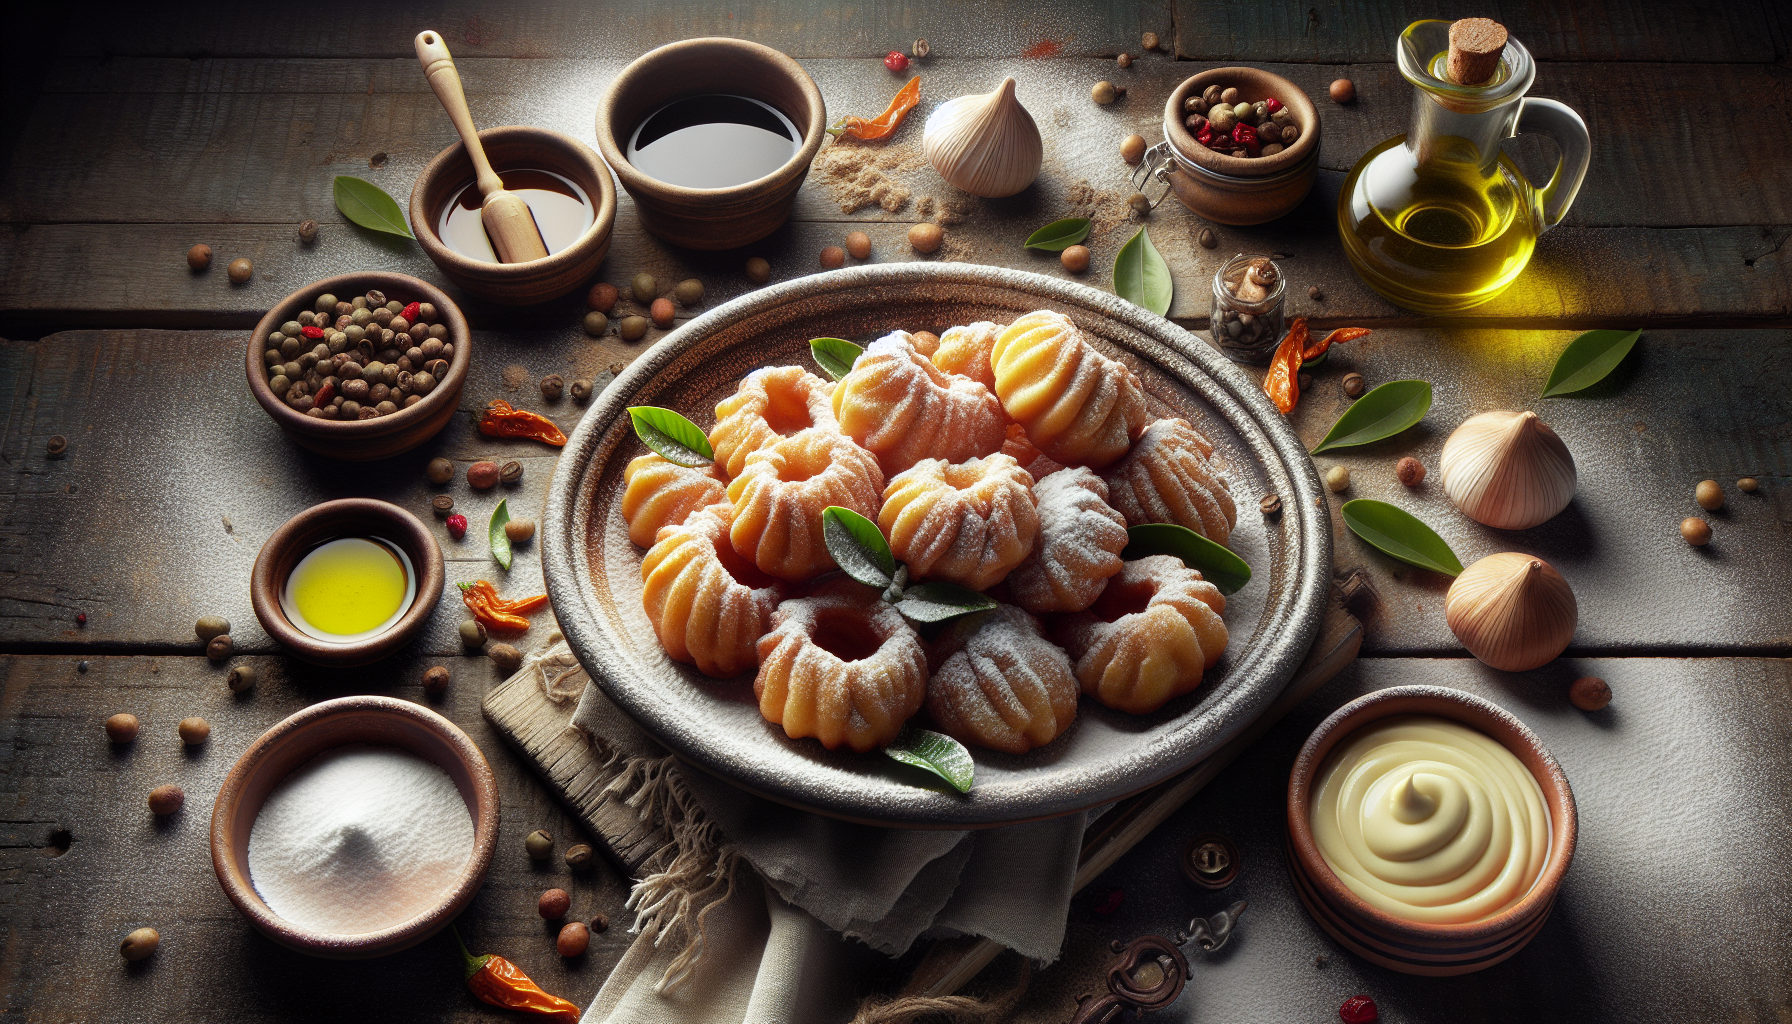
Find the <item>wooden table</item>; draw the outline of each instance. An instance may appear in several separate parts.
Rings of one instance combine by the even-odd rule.
[[[495,1020],[465,995],[445,939],[372,964],[315,962],[273,947],[232,910],[215,883],[205,847],[211,793],[251,738],[308,702],[363,691],[421,700],[422,671],[446,663],[455,681],[437,706],[487,750],[503,787],[503,838],[490,880],[462,922],[473,947],[509,955],[549,988],[585,1002],[627,945],[624,878],[603,866],[580,878],[523,857],[522,835],[541,826],[572,842],[578,830],[477,712],[496,675],[485,660],[460,656],[451,599],[412,650],[370,670],[324,673],[281,657],[249,611],[247,575],[261,541],[287,517],[317,500],[362,493],[425,509],[428,458],[524,460],[512,514],[537,516],[555,461],[536,446],[494,443],[470,429],[471,412],[498,395],[574,426],[582,407],[541,401],[534,382],[548,372],[603,382],[650,344],[584,337],[578,296],[520,311],[467,302],[480,353],[456,420],[429,445],[374,467],[331,463],[289,445],[251,400],[240,376],[242,335],[274,300],[314,279],[355,268],[393,268],[446,284],[414,245],[355,229],[331,208],[331,177],[360,174],[398,196],[453,135],[411,56],[411,35],[432,26],[449,38],[480,124],[541,124],[590,141],[598,93],[631,58],[659,43],[706,33],[753,37],[801,59],[835,113],[881,110],[896,83],[877,58],[925,35],[924,106],[1013,77],[1049,142],[1040,183],[1008,201],[957,201],[927,168],[905,172],[909,204],[844,212],[824,172],[813,172],[788,226],[747,252],[671,250],[643,232],[623,196],[603,280],[703,278],[709,306],[745,292],[744,258],[767,256],[777,281],[817,271],[817,252],[857,227],[872,236],[875,262],[918,259],[903,240],[928,195],[951,219],[942,258],[1065,273],[1019,240],[1048,219],[1095,216],[1093,286],[1133,230],[1119,137],[1158,134],[1163,98],[1182,78],[1213,65],[1261,62],[1322,99],[1320,186],[1289,218],[1257,229],[1219,227],[1216,250],[1194,244],[1204,223],[1170,201],[1144,222],[1175,273],[1174,321],[1203,333],[1212,271],[1235,251],[1283,253],[1296,313],[1379,330],[1335,355],[1291,420],[1311,444],[1342,410],[1341,374],[1432,380],[1438,403],[1412,434],[1317,460],[1353,469],[1352,492],[1419,508],[1466,560],[1504,549],[1538,553],[1562,568],[1580,596],[1580,629],[1567,657],[1534,673],[1503,675],[1464,658],[1442,621],[1443,580],[1394,565],[1337,527],[1337,570],[1364,569],[1377,598],[1362,660],[1277,729],[1074,905],[1064,957],[1037,977],[1017,1019],[1060,1021],[1105,966],[1105,942],[1173,928],[1222,900],[1183,883],[1175,859],[1189,834],[1221,830],[1244,849],[1245,873],[1228,894],[1252,901],[1236,943],[1196,971],[1167,1020],[1327,1020],[1347,994],[1371,992],[1387,1020],[1784,1020],[1792,1004],[1792,542],[1792,177],[1787,18],[1776,4],[1357,4],[1271,0],[1243,7],[1127,0],[849,5],[741,0],[700,11],[629,0],[608,6],[331,3],[276,12],[215,3],[121,11],[68,3],[9,22],[0,133],[0,410],[0,881],[0,1020]],[[1464,685],[1513,709],[1552,745],[1580,796],[1581,848],[1551,922],[1525,953],[1486,973],[1452,981],[1395,976],[1339,952],[1297,907],[1280,858],[1280,792],[1298,742],[1324,714],[1357,693],[1407,681]],[[1592,167],[1577,204],[1506,295],[1454,322],[1410,315],[1371,294],[1343,263],[1331,216],[1341,178],[1367,146],[1404,129],[1412,95],[1391,62],[1395,35],[1414,17],[1496,15],[1541,61],[1534,91],[1574,105],[1595,137]],[[1581,490],[1566,514],[1524,534],[1486,530],[1456,513],[1433,482],[1410,494],[1393,480],[1392,462],[1411,453],[1431,467],[1455,423],[1485,408],[1535,408],[1575,450]],[[1557,351],[1593,325],[1650,329],[1615,377],[1578,398],[1537,399]],[[532,906],[550,884],[619,921],[581,960],[561,961]],[[259,686],[233,697],[190,632],[199,614],[224,614]],[[1710,548],[1688,549],[1675,531],[1705,476],[1731,489]],[[1588,716],[1567,705],[1566,681],[1590,672],[1611,680],[1613,707]],[[144,923],[163,932],[155,959],[127,966],[115,954],[119,936]],[[491,575],[481,544],[448,545],[451,581]],[[186,812],[152,821],[143,795],[170,780],[190,794]],[[126,709],[145,722],[134,746],[111,748],[99,724]],[[172,724],[190,714],[213,721],[209,745],[183,753]],[[507,589],[539,590],[538,554],[523,550]],[[1103,109],[1086,98],[1102,77],[1128,85],[1129,97]],[[190,273],[182,254],[202,240],[218,254],[210,273]],[[1147,30],[1174,48],[1117,68]],[[1323,101],[1326,83],[1345,75],[1358,83],[1353,106]],[[228,285],[222,265],[240,254],[256,263],[250,284]],[[453,489],[475,523],[497,501]],[[1094,898],[1124,890],[1118,913],[1095,916]],[[305,217],[324,225],[309,247],[294,232]],[[1514,143],[1527,169],[1550,151]],[[895,146],[917,151],[917,124]]]

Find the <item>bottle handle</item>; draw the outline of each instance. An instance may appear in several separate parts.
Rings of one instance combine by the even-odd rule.
[[[1550,99],[1526,97],[1523,102],[1515,133],[1540,132],[1554,139],[1560,152],[1557,165],[1548,183],[1540,189],[1533,188],[1543,215],[1542,232],[1555,227],[1562,219],[1578,193],[1590,162],[1590,137],[1583,120],[1576,111],[1564,104]]]

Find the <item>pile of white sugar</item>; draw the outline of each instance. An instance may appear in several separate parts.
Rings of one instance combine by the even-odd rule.
[[[292,773],[269,794],[252,827],[248,852],[251,883],[274,913],[290,922],[320,932],[345,935],[368,933],[400,925],[430,910],[454,887],[474,848],[474,826],[462,794],[444,769],[410,753],[390,748],[352,746],[329,751]]]

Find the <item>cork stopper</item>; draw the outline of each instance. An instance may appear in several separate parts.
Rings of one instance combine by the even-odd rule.
[[[1446,71],[1451,81],[1459,85],[1478,85],[1490,81],[1498,71],[1501,55],[1508,39],[1507,31],[1502,25],[1488,18],[1467,18],[1454,21],[1449,30],[1449,48]]]

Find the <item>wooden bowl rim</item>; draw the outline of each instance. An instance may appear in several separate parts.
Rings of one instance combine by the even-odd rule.
[[[427,624],[441,598],[446,578],[444,556],[432,532],[412,513],[392,503],[370,498],[345,498],[318,503],[292,516],[269,536],[258,553],[251,575],[251,606],[264,629],[289,652],[310,663],[348,667],[374,662],[411,643]],[[275,578],[275,564],[300,543],[300,534],[327,523],[361,523],[370,520],[390,524],[397,536],[387,538],[408,548],[417,577],[417,592],[412,605],[394,625],[373,637],[347,644],[326,643],[300,631],[290,623],[279,601],[284,580]]]
[[[491,767],[473,740],[449,719],[423,705],[379,695],[353,695],[316,703],[285,718],[258,736],[236,760],[214,799],[209,841],[214,870],[229,900],[259,929],[290,948],[325,957],[341,959],[379,956],[402,950],[440,929],[478,892],[488,872],[497,844],[501,811],[500,793]],[[473,786],[474,845],[472,854],[456,885],[432,910],[382,931],[347,935],[317,932],[292,923],[272,912],[238,864],[231,848],[234,834],[233,818],[244,790],[277,744],[299,735],[324,719],[341,714],[394,715],[412,720],[438,735],[456,753]],[[319,747],[303,764],[336,746]]]
[[[825,103],[818,86],[796,60],[773,48],[749,40],[726,37],[697,37],[663,45],[636,58],[607,86],[596,112],[596,138],[604,157],[632,195],[646,193],[676,200],[749,200],[781,190],[793,180],[805,176],[820,147],[826,127]],[[721,188],[694,188],[668,183],[644,174],[630,164],[615,139],[614,112],[620,93],[654,74],[664,62],[684,56],[687,51],[712,47],[731,49],[766,62],[786,74],[809,101],[810,112],[801,147],[788,162],[767,175],[742,184]]]
[[[1305,741],[1290,772],[1286,809],[1287,834],[1294,859],[1290,869],[1304,872],[1316,893],[1330,905],[1374,931],[1418,943],[1464,945],[1502,937],[1550,910],[1574,853],[1578,829],[1576,804],[1565,773],[1534,732],[1515,716],[1490,701],[1463,690],[1438,686],[1411,685],[1385,688],[1352,700],[1325,719]],[[1551,846],[1539,878],[1517,904],[1492,918],[1459,924],[1430,924],[1401,919],[1371,906],[1344,885],[1324,859],[1313,838],[1308,810],[1313,779],[1332,749],[1346,737],[1376,720],[1409,714],[1428,714],[1453,720],[1491,736],[1513,753],[1538,781],[1550,814]]]
[[[303,286],[270,308],[258,323],[247,348],[246,363],[249,386],[258,403],[284,430],[347,446],[399,434],[417,427],[445,402],[458,403],[458,396],[470,369],[470,328],[459,306],[440,288],[410,275],[387,271],[358,271],[328,277]],[[415,405],[376,419],[347,421],[313,418],[290,407],[270,390],[263,355],[267,336],[304,309],[311,309],[318,294],[336,294],[342,302],[376,287],[390,296],[403,288],[435,306],[456,349],[445,378]]]
[[[439,152],[418,176],[410,193],[409,212],[414,234],[428,257],[440,267],[494,285],[540,278],[580,262],[605,243],[612,233],[617,204],[615,188],[608,163],[580,140],[555,130],[523,126],[496,126],[478,132],[483,148],[490,142],[507,143],[530,140],[544,140],[563,150],[566,155],[582,163],[599,186],[592,224],[576,242],[561,251],[536,260],[513,264],[496,263],[470,258],[446,246],[434,228],[434,218],[427,204],[428,193],[445,174],[449,163],[466,156],[464,144],[457,140]]]
[[[1208,69],[1185,80],[1166,99],[1164,122],[1165,139],[1182,155],[1196,164],[1217,174],[1244,179],[1269,177],[1290,169],[1316,153],[1320,131],[1320,118],[1312,101],[1301,88],[1286,78],[1266,70],[1241,66]],[[1220,82],[1238,89],[1253,102],[1273,95],[1292,111],[1301,129],[1301,137],[1282,152],[1268,157],[1245,158],[1217,152],[1199,143],[1183,124],[1182,105],[1186,98]]]

